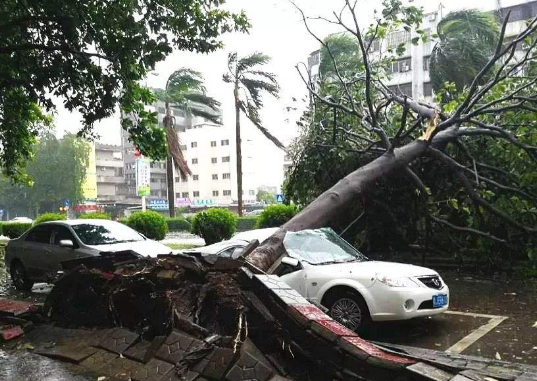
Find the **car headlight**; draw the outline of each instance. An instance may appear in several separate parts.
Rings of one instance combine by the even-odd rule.
[[[417,287],[418,285],[413,281],[409,278],[405,277],[401,277],[397,278],[391,277],[381,274],[377,274],[377,280],[391,287]]]

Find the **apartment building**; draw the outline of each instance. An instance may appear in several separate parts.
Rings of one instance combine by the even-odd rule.
[[[95,174],[97,189],[97,202],[103,205],[126,202],[127,200],[127,194],[124,173],[124,167],[122,146],[95,143]]]
[[[378,58],[386,53],[388,49],[397,47],[403,43],[406,51],[391,65],[390,71],[391,77],[386,83],[393,91],[420,100],[431,102],[433,98],[433,91],[429,74],[429,60],[435,44],[430,37],[436,33],[438,23],[446,14],[441,4],[436,11],[425,13],[422,23],[421,28],[429,38],[425,44],[421,42],[416,45],[411,43],[412,39],[420,36],[414,31],[408,31],[402,30],[391,33],[383,41],[375,41],[371,46],[372,59]],[[499,0],[499,8],[488,10],[495,13],[502,19],[510,11],[509,22],[506,29],[506,42],[514,38],[525,26],[527,20],[534,18],[537,14],[537,1],[526,1],[507,7],[502,7]],[[308,59],[309,72],[313,82],[319,81],[320,51],[318,50],[311,53]],[[517,48],[522,51],[522,44]]]
[[[218,205],[229,205],[237,202],[236,151],[234,128],[213,124],[202,118],[186,116],[182,110],[172,108],[172,113],[175,118],[175,128],[179,136],[183,153],[193,174],[194,175],[182,180],[174,168],[174,182],[175,202],[176,206],[191,206],[196,207]],[[245,203],[254,203],[256,199],[256,191],[257,185],[254,180],[255,166],[254,162],[255,153],[253,140],[245,136],[242,143],[243,169],[243,198]],[[151,194],[148,201],[149,205],[156,203],[161,200],[167,200],[167,190],[166,161],[155,161],[150,164],[150,176]],[[135,148],[129,140],[126,132],[122,130],[122,144],[124,155],[125,179],[127,192],[131,197],[136,197],[135,159]],[[153,106],[158,115],[158,119],[161,126],[165,111],[164,104],[159,102]]]

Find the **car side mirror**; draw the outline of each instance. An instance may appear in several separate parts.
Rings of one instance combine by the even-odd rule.
[[[72,240],[60,240],[59,245],[60,247],[69,248],[73,248],[74,246],[74,244]]]
[[[298,259],[287,256],[286,256],[282,258],[281,263],[288,265],[295,268],[298,267],[299,267],[300,263],[299,263]]]

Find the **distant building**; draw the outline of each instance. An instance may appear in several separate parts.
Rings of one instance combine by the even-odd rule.
[[[97,203],[104,206],[120,203],[126,203],[135,201],[128,199],[127,187],[125,183],[123,153],[121,146],[97,143],[95,146],[95,172],[97,188]]]

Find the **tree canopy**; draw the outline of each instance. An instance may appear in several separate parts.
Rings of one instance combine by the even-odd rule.
[[[479,72],[487,63],[494,54],[500,34],[499,24],[493,13],[474,10],[464,10],[450,13],[439,22],[437,27],[438,41],[434,48],[430,58],[430,75],[432,85],[435,91],[439,91],[448,82],[454,83],[457,91],[462,91],[465,87],[470,85]],[[485,76],[480,83],[485,83]]]
[[[77,2],[65,0],[29,1],[5,0],[0,7],[0,30],[3,36],[0,45],[0,166],[7,175],[14,178],[21,175],[21,168],[31,155],[32,145],[46,119],[38,107],[48,111],[54,110],[54,101],[59,97],[68,111],[78,110],[82,115],[83,125],[79,135],[86,137],[92,136],[94,122],[111,116],[119,105],[127,115],[131,113],[138,115],[134,121],[128,118],[123,119],[123,125],[129,132],[134,143],[143,153],[156,159],[163,158],[165,143],[164,132],[156,127],[156,114],[144,111],[144,104],[151,103],[154,99],[150,92],[139,87],[139,81],[174,49],[202,52],[210,52],[222,46],[219,36],[223,33],[234,31],[245,31],[249,25],[245,15],[232,13],[221,8],[225,0],[148,0],[123,2],[93,0]]]
[[[34,156],[27,164],[27,171],[33,182],[29,184],[12,183],[9,178],[1,177],[0,182],[0,203],[13,214],[32,216],[45,212],[58,212],[57,207],[62,206],[65,199],[69,199],[72,205],[83,199],[82,186],[86,173],[88,162],[90,146],[87,142],[71,134],[66,135],[61,139],[57,139],[54,135],[49,133],[39,139]]]

